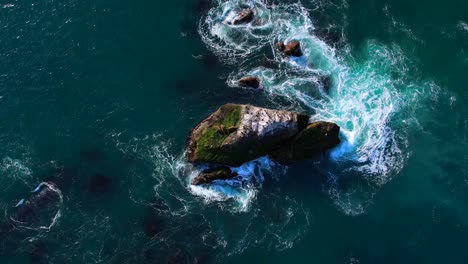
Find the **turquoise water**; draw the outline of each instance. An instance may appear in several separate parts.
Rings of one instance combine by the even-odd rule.
[[[145,1],[46,1],[39,2],[3,1],[0,5],[0,54],[3,59],[0,65],[1,143],[0,158],[1,210],[5,221],[14,217],[17,203],[34,195],[32,191],[43,182],[55,182],[53,202],[13,230],[2,224],[0,229],[1,263],[405,263],[464,263],[468,256],[465,247],[468,241],[468,143],[468,109],[465,104],[468,64],[468,2],[459,0],[438,1],[299,1],[177,1],[161,3]],[[312,119],[334,121],[342,127],[342,144],[323,158],[289,167],[279,166],[265,157],[234,169],[243,177],[202,187],[189,186],[190,179],[201,169],[184,162],[184,149],[189,129],[225,102],[247,103],[268,107],[299,111],[313,115]],[[241,3],[255,8],[258,21],[251,25],[232,27],[225,23]],[[301,40],[305,55],[297,59],[284,59],[273,49],[277,40]],[[235,79],[246,74],[261,75],[264,90],[255,92],[235,87]],[[331,76],[331,88],[323,87],[323,76]]]

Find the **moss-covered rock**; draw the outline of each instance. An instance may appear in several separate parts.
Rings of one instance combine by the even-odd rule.
[[[197,162],[216,163],[231,166],[238,166],[243,163],[271,153],[278,148],[285,142],[293,137],[306,127],[308,122],[309,116],[287,111],[267,109],[249,105],[227,104],[222,106],[193,129],[190,136],[187,152],[187,159],[191,162]]]
[[[309,159],[316,155],[320,154],[329,149],[334,147],[340,143],[339,135],[340,127],[333,123],[318,121],[320,122],[315,122],[309,125],[288,142],[284,144],[281,148],[269,156],[276,161],[283,164],[289,164],[300,161]]]

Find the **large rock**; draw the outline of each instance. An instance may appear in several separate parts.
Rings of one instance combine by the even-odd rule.
[[[244,77],[239,80],[239,84],[244,87],[255,88],[259,88],[260,86],[260,80],[258,77],[252,76],[247,76],[245,77]]]
[[[288,164],[309,159],[316,155],[320,154],[329,149],[334,147],[340,143],[339,135],[340,127],[333,123],[318,121],[320,122],[315,122],[307,126],[307,128],[303,130],[294,137],[287,143],[282,146],[281,148],[269,156],[276,161],[283,164]]]
[[[252,9],[248,8],[241,10],[237,15],[232,21],[231,23],[234,25],[244,24],[248,23],[252,21],[254,17],[254,12]]]
[[[299,57],[303,55],[300,44],[300,42],[296,41],[291,41],[286,44],[282,43],[284,42],[279,42],[277,45],[277,49],[285,54],[285,55],[290,56]]]
[[[237,176],[237,173],[232,172],[230,168],[225,166],[224,166],[216,168],[204,170],[196,177],[192,180],[192,185],[199,185],[203,184],[210,183],[215,180],[223,180],[230,179]]]
[[[238,166],[246,162],[271,153],[278,148],[284,143],[296,135],[307,126],[309,116],[287,111],[267,109],[249,105],[227,104],[222,106],[193,129],[190,135],[187,152],[187,159],[191,162],[201,162],[222,164],[230,166]]]

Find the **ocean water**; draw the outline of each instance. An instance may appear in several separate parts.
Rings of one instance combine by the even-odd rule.
[[[282,0],[108,1],[12,1],[0,2],[0,128],[0,198],[0,263],[465,263],[467,258],[468,228],[468,108],[464,102],[468,99],[468,2],[461,0],[438,1],[390,0]],[[234,179],[205,186],[190,186],[190,181],[204,166],[193,166],[185,161],[184,154],[187,137],[191,128],[227,101],[307,113],[315,120],[327,120],[340,124],[342,144],[320,158],[285,168],[264,157],[233,169],[241,175]],[[298,58],[284,58],[275,49],[276,42],[300,40],[305,55]],[[255,9],[256,20],[247,25],[233,26],[227,23],[243,5]],[[236,79],[247,74],[261,76],[263,90],[255,91],[236,87]],[[37,204],[32,213],[21,216],[21,208],[44,190],[50,193],[45,203]],[[13,230],[7,222],[16,223]]]

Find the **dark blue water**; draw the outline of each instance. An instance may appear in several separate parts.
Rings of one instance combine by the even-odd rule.
[[[460,0],[439,1],[321,1],[226,1],[208,0],[163,2],[137,1],[62,1],[46,0],[41,2],[23,1],[4,1],[0,3],[0,128],[0,171],[2,224],[0,228],[0,263],[431,263],[465,263],[468,256],[465,246],[468,242],[468,109],[464,103],[468,97],[468,2]],[[343,143],[323,158],[287,167],[275,164],[265,157],[236,168],[243,180],[200,187],[189,186],[190,179],[200,170],[184,161],[184,149],[190,128],[227,101],[309,113],[313,119],[336,122],[341,126]],[[43,182],[53,182],[47,206],[38,206],[36,212],[11,227],[11,219],[18,218],[18,202],[36,195],[31,192]],[[305,55],[297,59],[282,58],[273,48],[278,40],[301,40]],[[241,3],[256,9],[258,23],[235,27],[226,24]],[[260,75],[264,90],[252,91],[235,87],[235,79],[248,74]],[[321,82],[324,75],[333,80],[328,92]]]

